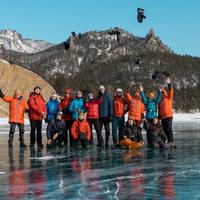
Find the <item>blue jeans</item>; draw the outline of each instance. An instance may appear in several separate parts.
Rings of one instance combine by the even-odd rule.
[[[117,143],[117,139],[119,141],[123,130],[125,121],[124,116],[122,117],[117,117],[113,116],[112,123],[112,131],[113,143]],[[117,133],[117,129],[119,133],[118,135]]]

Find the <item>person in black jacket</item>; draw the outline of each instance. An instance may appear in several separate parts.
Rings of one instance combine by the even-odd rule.
[[[108,148],[109,146],[110,127],[110,122],[112,121],[113,113],[113,102],[111,98],[105,89],[105,87],[101,85],[99,88],[99,94],[97,98],[98,101],[100,98],[101,105],[100,103],[99,110],[99,115],[100,131],[102,134],[102,129],[104,125],[105,131],[105,147]]]
[[[150,142],[149,140],[150,147],[155,148],[169,148],[168,139],[164,132],[163,128],[159,123],[159,121],[157,117],[156,116],[153,120],[153,123],[147,123],[147,128],[149,136]]]
[[[130,117],[126,123],[126,125],[123,130],[120,141],[120,145],[126,147],[128,147],[130,149],[134,149],[141,148],[144,144],[143,140],[142,133],[141,134],[142,128],[132,119]]]
[[[57,114],[56,119],[51,125],[49,129],[50,130],[47,134],[48,141],[47,142],[47,147],[51,147],[55,145],[62,147],[64,144],[65,134],[66,130],[66,126],[64,120],[62,120],[62,113],[60,110]]]

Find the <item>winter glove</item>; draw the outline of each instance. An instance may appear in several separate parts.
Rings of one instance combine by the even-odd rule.
[[[4,94],[0,88],[0,98],[4,98],[5,95]]]

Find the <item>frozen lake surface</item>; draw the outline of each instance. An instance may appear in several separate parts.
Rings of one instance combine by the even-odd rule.
[[[198,120],[182,122],[178,120],[174,124],[175,139],[178,148],[171,150],[152,150],[145,147],[140,151],[134,152],[125,150],[99,149],[95,147],[85,150],[56,149],[48,151],[44,148],[43,150],[36,149],[20,149],[18,143],[18,135],[16,135],[15,142],[13,150],[9,150],[7,146],[7,134],[1,134],[0,143],[0,200],[12,200],[39,199],[44,200],[55,199],[59,200],[66,199],[87,199],[104,200],[111,199],[116,200],[120,199],[125,200],[162,199],[169,200],[178,199],[182,200],[187,199],[200,199],[200,124]],[[3,132],[7,132],[8,126],[0,127]],[[27,135],[27,144],[28,142],[28,133]]]

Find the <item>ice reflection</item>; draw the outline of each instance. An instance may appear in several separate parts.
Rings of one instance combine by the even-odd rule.
[[[39,160],[34,159],[30,159],[30,169],[28,174],[28,178],[29,192],[34,199],[38,199],[44,196],[44,195],[46,191],[46,186],[47,182],[45,166],[44,168],[42,161],[38,159]],[[40,148],[36,150],[38,151],[36,152],[35,148],[30,148],[30,157],[35,157],[37,152],[37,157],[42,157],[42,151]]]
[[[0,143],[1,149],[0,154],[1,158],[0,163],[0,171],[5,173],[0,174],[0,199],[4,200],[17,199],[15,200],[38,199],[78,199],[106,199],[123,199],[133,200],[162,199],[170,200],[177,199],[198,199],[200,195],[199,189],[200,185],[199,179],[200,175],[200,166],[199,161],[200,145],[199,125],[192,125],[188,126],[180,124],[175,126],[176,132],[175,137],[177,140],[178,149],[168,150],[153,150],[145,148],[140,151],[133,151],[114,149],[99,149],[95,147],[87,150],[53,149],[48,150],[44,149],[21,149],[15,144],[13,149],[7,149],[7,137],[2,135]]]
[[[24,148],[20,148],[19,151],[19,158],[14,158],[12,149],[8,149],[8,156],[9,160],[10,170],[8,181],[9,185],[8,194],[7,198],[10,199],[16,199],[16,200],[24,198],[27,195],[28,191],[28,183],[26,180],[24,168]],[[16,162],[19,160],[19,163]]]

